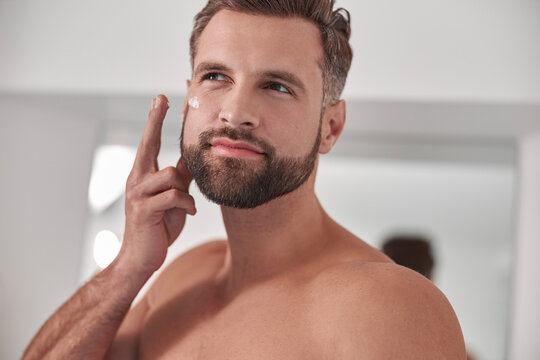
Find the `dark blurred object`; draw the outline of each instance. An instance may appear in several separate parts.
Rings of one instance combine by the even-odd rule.
[[[426,237],[419,235],[412,235],[396,234],[386,239],[383,244],[382,251],[399,265],[409,268],[416,271],[432,281],[433,279],[433,272],[435,265],[435,261],[430,240]],[[477,359],[471,353],[467,352],[467,360],[473,360]]]
[[[435,262],[432,252],[432,248],[429,240],[423,236],[413,235],[393,235],[384,242],[382,250],[388,256],[399,265],[415,270],[429,279],[432,280],[433,270]]]

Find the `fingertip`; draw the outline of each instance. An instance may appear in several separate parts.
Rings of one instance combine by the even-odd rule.
[[[177,163],[176,167],[180,174],[183,180],[186,184],[188,187],[189,185],[193,179],[184,162],[183,157],[180,157],[180,158]]]
[[[159,94],[155,97],[158,99],[163,102],[164,102],[164,103],[169,101],[167,97],[163,94]]]
[[[194,197],[190,195],[192,202],[190,210],[191,210],[191,215],[195,215],[197,212],[197,210],[195,201]]]
[[[187,209],[185,209],[186,213],[187,214],[192,216],[196,215],[197,211],[197,210],[194,205],[193,207],[191,207]]]
[[[159,94],[153,99],[152,104],[152,109],[162,109],[166,111],[169,109],[170,105],[168,98],[164,95],[163,94]],[[165,106],[162,105],[165,104]]]

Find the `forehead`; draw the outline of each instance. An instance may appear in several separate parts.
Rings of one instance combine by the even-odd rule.
[[[295,17],[287,18],[259,15],[254,15],[227,10],[223,10],[214,15],[202,33],[198,41],[194,63],[194,69],[201,61],[214,61],[223,62],[234,69],[238,68],[255,71],[268,70],[268,67],[295,72],[297,75],[312,76],[316,73],[321,79],[323,58],[322,44],[319,30],[316,25],[307,20]]]

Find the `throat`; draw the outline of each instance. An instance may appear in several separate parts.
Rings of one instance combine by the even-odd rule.
[[[306,205],[308,209],[297,209],[291,212],[279,208],[279,204],[267,204],[253,210],[222,209],[228,236],[228,245],[219,277],[227,280],[228,291],[234,292],[249,286],[269,280],[308,267],[322,256],[329,246],[329,234],[330,220],[314,196],[314,201]],[[286,201],[290,207],[291,202]]]

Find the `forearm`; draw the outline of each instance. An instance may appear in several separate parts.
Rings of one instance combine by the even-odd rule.
[[[44,359],[102,359],[110,346],[121,323],[129,309],[134,298],[151,274],[140,274],[131,270],[124,260],[117,259],[108,267],[94,277],[82,287],[43,325],[26,350],[23,356],[23,360]]]
[[[185,225],[186,214],[194,215],[196,211],[193,197],[187,192],[192,178],[180,157],[176,166],[159,170],[157,159],[161,143],[160,138],[163,121],[168,108],[168,98],[159,94],[152,102],[152,108],[137,153],[134,165],[126,183],[126,223],[124,239],[119,255],[113,263],[85,285],[46,322],[32,341],[23,355],[23,360],[44,359],[102,359],[107,352],[133,300],[151,274],[161,266],[165,260],[168,247],[177,239]]]

